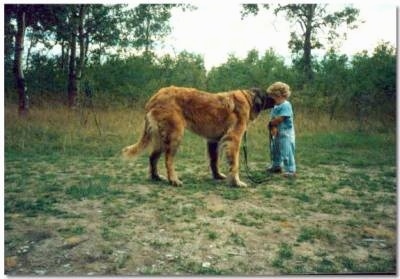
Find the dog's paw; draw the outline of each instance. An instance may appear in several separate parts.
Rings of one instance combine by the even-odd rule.
[[[150,178],[151,180],[159,182],[164,181],[168,181],[167,178],[161,175],[151,175]]]
[[[218,174],[213,175],[213,179],[218,180],[222,180],[226,179],[226,175],[225,175],[221,173],[216,173]]]
[[[228,178],[228,184],[233,187],[247,187],[248,185],[240,180],[238,176],[239,175],[233,175],[235,176],[229,175]]]
[[[249,186],[245,183],[239,180],[240,181],[236,181],[235,185],[232,186],[239,187],[244,187],[244,188]]]
[[[176,180],[170,180],[171,185],[175,187],[179,187],[183,186],[183,182],[178,179],[174,179]]]

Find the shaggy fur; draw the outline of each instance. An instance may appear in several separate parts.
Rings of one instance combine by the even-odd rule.
[[[151,143],[152,149],[149,157],[150,171],[150,177],[154,180],[159,180],[163,178],[158,174],[157,165],[161,155],[165,152],[165,158],[168,180],[174,186],[182,185],[175,171],[173,160],[186,128],[207,139],[211,172],[214,179],[224,179],[225,175],[219,172],[218,165],[218,149],[224,149],[229,166],[228,183],[233,186],[243,187],[248,186],[239,179],[239,152],[240,142],[250,120],[254,120],[262,110],[273,107],[274,103],[273,99],[267,96],[266,92],[260,89],[240,90],[213,94],[200,91],[196,89],[170,86],[161,89],[150,99],[146,105],[145,125],[143,133],[139,141],[135,144],[124,148],[122,153],[126,156],[132,157],[137,155]]]

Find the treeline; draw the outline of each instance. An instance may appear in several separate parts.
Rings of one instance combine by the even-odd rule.
[[[282,80],[290,84],[295,92],[293,97],[297,104],[311,109],[324,110],[333,118],[339,113],[351,112],[362,118],[372,114],[389,116],[394,119],[395,115],[396,81],[396,57],[394,47],[385,42],[376,47],[373,53],[369,54],[365,51],[351,57],[331,51],[320,59],[313,62],[313,81],[305,84],[301,69],[293,65],[289,65],[271,49],[262,54],[254,50],[249,51],[246,57],[242,59],[232,55],[224,64],[213,68],[207,73],[202,56],[193,53],[183,52],[174,57],[167,55],[160,57],[153,55],[132,56],[125,58],[118,57],[110,58],[106,62],[89,64],[85,71],[85,77],[81,85],[81,95],[79,100],[90,98],[100,106],[120,105],[129,106],[139,101],[143,101],[161,87],[171,85],[194,87],[212,92],[257,86],[265,87],[277,80]],[[38,104],[42,102],[67,100],[67,72],[60,69],[57,57],[52,57],[33,55],[25,77],[28,91],[32,104]],[[16,101],[12,72],[8,70],[5,76],[5,90],[7,99]]]

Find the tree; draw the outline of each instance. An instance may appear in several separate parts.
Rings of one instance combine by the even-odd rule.
[[[122,33],[122,46],[127,47],[132,47],[137,50],[142,51],[146,54],[149,54],[156,45],[161,43],[163,38],[170,33],[171,29],[169,22],[171,15],[171,10],[174,8],[180,8],[184,11],[197,9],[195,6],[188,4],[140,4],[133,9],[126,11],[125,15],[127,20],[124,24],[125,28],[124,27],[125,32]]]
[[[5,71],[8,82],[13,74],[10,70],[19,61],[21,66],[19,71],[13,71],[20,73],[19,86],[23,81],[23,67],[31,71],[30,77],[36,76],[35,70],[26,67],[42,67],[37,62],[45,60],[46,68],[49,72],[56,71],[58,83],[61,76],[65,75],[67,90],[68,106],[75,107],[80,93],[81,84],[85,79],[85,68],[89,65],[100,65],[113,57],[118,57],[125,50],[140,50],[144,49],[147,61],[152,63],[156,61],[155,57],[151,52],[156,45],[170,30],[168,22],[171,16],[171,9],[177,7],[184,9],[195,9],[190,5],[139,5],[131,10],[125,5],[76,4],[71,5],[6,5],[5,22]],[[26,21],[24,30],[27,34],[17,33],[17,21],[17,12],[20,7],[24,11],[30,11],[24,13]],[[55,46],[60,46],[61,51],[47,57],[39,49],[51,49],[56,50]],[[28,52],[22,50],[24,38],[28,47]],[[21,40],[16,44],[17,34]],[[27,60],[22,60],[23,53]],[[59,66],[58,70],[50,68]],[[54,64],[54,60],[59,62]]]
[[[15,50],[14,67],[14,71],[16,83],[16,88],[18,93],[19,99],[18,111],[20,115],[25,115],[28,111],[28,106],[26,93],[25,86],[25,82],[23,70],[22,61],[24,46],[24,40],[26,25],[26,17],[25,19],[26,12],[23,6],[19,6],[17,9],[17,30],[15,40]]]
[[[115,46],[118,42],[120,31],[118,27],[119,22],[120,12],[123,6],[119,5],[108,6],[96,4],[82,4],[78,5],[63,5],[63,8],[56,11],[57,21],[55,26],[55,30],[57,41],[61,46],[60,64],[61,68],[64,68],[68,59],[68,105],[74,108],[80,90],[83,72],[90,55],[93,60],[100,62],[102,53],[103,55],[106,46]],[[95,45],[97,46],[90,51],[90,45]]]
[[[15,47],[15,42],[16,30],[12,22],[15,17],[13,10],[13,6],[9,5],[5,5],[4,22],[5,22],[4,27],[4,71],[5,81],[4,79],[5,84],[6,94],[8,88],[13,88],[15,83],[13,81],[14,77],[13,70],[14,61]]]
[[[34,29],[46,24],[44,23],[52,18],[45,6],[46,5],[30,5],[13,4],[5,6],[5,12],[6,34],[5,39],[15,36],[14,43],[14,52],[13,71],[15,83],[15,87],[18,94],[18,111],[21,116],[28,114],[28,96],[26,92],[26,87],[24,73],[24,65],[23,60],[25,41],[25,34],[28,27]],[[9,59],[12,45],[8,41],[5,45],[6,62]],[[12,19],[15,19],[16,23],[16,30],[13,28]]]
[[[396,114],[396,55],[395,48],[387,43],[380,43],[375,49],[372,56],[368,55],[366,50],[354,56],[351,62],[352,66],[351,79],[350,83],[352,92],[351,96],[351,103],[354,104],[354,108],[358,115],[360,123],[363,123],[367,117],[374,117],[383,116],[388,118],[394,122]]]
[[[134,40],[130,40],[133,46],[138,49],[144,48],[144,52],[147,53],[149,52],[155,42],[158,41],[166,35],[171,31],[170,27],[167,23],[171,16],[170,10],[172,6],[167,4],[162,5],[158,4],[140,4],[134,9],[132,11],[130,20],[128,22],[129,29],[133,31]]]
[[[199,55],[194,54],[184,51],[177,55],[177,57],[173,60],[167,55],[162,58],[160,62],[161,70],[160,77],[164,78],[166,85],[173,84],[179,86],[195,87],[201,89],[206,89],[206,71],[203,58]]]
[[[133,9],[126,9],[126,5],[113,5],[109,6],[93,4],[85,5],[70,5],[69,18],[68,17],[69,27],[67,30],[60,26],[59,30],[68,31],[62,35],[68,38],[69,46],[69,79],[68,94],[69,104],[71,107],[75,105],[83,77],[83,72],[86,65],[89,60],[99,64],[102,62],[101,56],[105,53],[108,47],[113,47],[118,46],[127,47],[132,46],[138,49],[144,47],[145,53],[149,53],[155,42],[160,40],[170,32],[168,21],[171,15],[169,10],[176,5],[155,5],[143,4],[139,5]]]
[[[351,71],[347,55],[339,55],[332,49],[326,54],[318,64],[313,84],[315,92],[318,92],[318,96],[313,95],[310,99],[314,100],[318,103],[318,99],[323,99],[322,103],[328,105],[324,110],[329,112],[331,121],[335,116],[340,105],[343,105],[349,101],[349,96],[352,92],[349,84],[351,84],[350,77],[350,73]]]
[[[356,21],[360,10],[349,6],[340,11],[329,13],[327,10],[327,4],[294,4],[282,5],[278,4],[274,9],[274,14],[277,15],[282,12],[286,14],[286,18],[291,22],[300,26],[300,30],[291,32],[291,38],[288,44],[293,54],[297,55],[301,58],[296,61],[304,73],[306,83],[313,79],[312,58],[312,50],[324,47],[323,43],[318,35],[321,33],[328,35],[328,41],[332,42],[341,36],[337,30],[340,26],[345,25],[351,29],[357,28]],[[243,4],[242,17],[251,14],[257,15],[260,8],[253,6],[256,4]],[[264,5],[265,9],[270,7]]]
[[[75,5],[71,7],[70,24],[70,38],[69,42],[70,54],[69,58],[68,79],[68,103],[69,107],[75,107],[76,98],[78,94],[78,90],[76,68],[76,44],[77,38],[78,20],[78,16]]]

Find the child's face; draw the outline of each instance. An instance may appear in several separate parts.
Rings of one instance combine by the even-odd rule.
[[[275,102],[275,104],[279,104],[278,105],[282,103],[286,100],[286,98],[282,96],[271,96],[271,98],[273,98]]]

